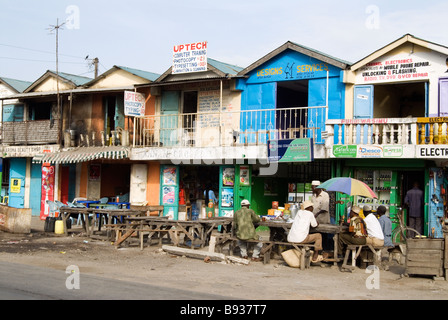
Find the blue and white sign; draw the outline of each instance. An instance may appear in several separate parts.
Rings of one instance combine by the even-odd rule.
[[[139,92],[125,91],[124,94],[124,108],[125,116],[144,116],[145,114],[145,95]]]

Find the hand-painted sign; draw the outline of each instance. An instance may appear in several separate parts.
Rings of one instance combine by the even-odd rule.
[[[207,41],[201,42],[185,44],[178,45],[174,46],[173,51],[173,57],[172,74],[188,73],[193,72],[198,72],[207,71]]]
[[[144,116],[145,114],[145,95],[139,92],[125,91],[124,94],[124,108],[125,116]]]

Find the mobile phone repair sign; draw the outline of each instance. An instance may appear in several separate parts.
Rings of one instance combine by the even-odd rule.
[[[172,74],[177,74],[186,73],[207,71],[207,41],[203,42],[199,42],[179,45],[174,46],[173,51],[173,57]]]
[[[145,95],[141,93],[129,91],[125,91],[124,94],[124,106],[125,116],[144,116],[145,114]]]

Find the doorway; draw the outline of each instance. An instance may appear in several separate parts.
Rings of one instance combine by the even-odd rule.
[[[184,91],[183,94],[183,107],[182,111],[183,115],[182,116],[182,124],[184,132],[184,136],[183,138],[186,143],[185,144],[189,146],[194,146],[194,135],[196,120],[198,109],[198,91]]]
[[[309,84],[308,80],[300,80],[296,81],[289,81],[277,82],[276,128],[280,130],[280,138],[299,138],[299,132],[292,129],[303,127],[307,128],[307,113],[305,107],[308,107],[308,90],[309,92],[308,84]],[[296,108],[303,108],[304,109],[298,109]]]
[[[400,185],[400,206],[405,208],[405,201],[406,193],[414,187],[414,183],[417,182],[421,190],[425,193],[425,172],[420,170],[414,171],[411,170],[399,172],[399,177],[401,177]],[[407,217],[407,213],[405,216],[405,221],[408,226],[408,222],[409,224]]]

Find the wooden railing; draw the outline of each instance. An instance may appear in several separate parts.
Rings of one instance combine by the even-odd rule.
[[[2,144],[15,145],[42,144],[49,144],[58,143],[60,131],[59,120],[37,120],[33,121],[9,122],[2,122]]]

